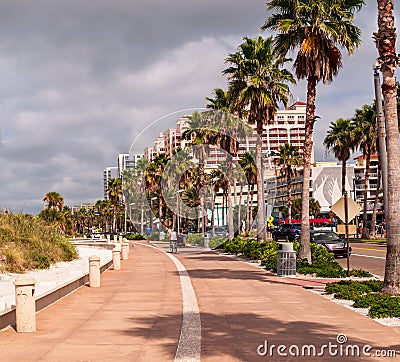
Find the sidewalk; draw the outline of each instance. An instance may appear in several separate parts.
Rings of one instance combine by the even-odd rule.
[[[256,267],[235,259],[198,248],[185,248],[174,254],[186,268],[195,291],[201,319],[201,361],[216,361],[220,362],[237,361],[394,361],[400,359],[400,328],[383,326],[368,318],[360,315],[298,285],[293,284],[294,279],[278,277]],[[18,334],[12,328],[0,333],[0,361],[156,361],[173,361],[179,337],[182,320],[182,297],[179,275],[173,263],[162,251],[156,250],[145,243],[136,243],[136,247],[131,250],[130,259],[122,262],[122,269],[118,271],[109,270],[103,274],[101,288],[82,288],[39,313],[37,323],[38,329],[36,333]],[[326,349],[320,357],[279,357],[276,349],[279,344],[288,347],[316,346],[316,350],[329,343],[342,347],[371,345],[373,354],[379,350],[397,350],[398,358],[357,357],[342,355],[331,356]],[[338,336],[348,341],[341,344],[337,341]],[[257,351],[269,353],[261,356]],[[275,345],[271,355],[270,346]],[[169,245],[159,244],[163,248]]]
[[[11,327],[0,333],[0,361],[49,361],[53,362],[60,361],[171,361],[174,357],[181,326],[181,293],[179,281],[173,264],[163,253],[147,247],[139,246],[130,249],[129,260],[121,260],[122,270],[109,270],[101,275],[101,288],[83,287],[52,305],[37,314],[37,333],[16,333]],[[165,317],[171,314],[176,315],[174,319]]]

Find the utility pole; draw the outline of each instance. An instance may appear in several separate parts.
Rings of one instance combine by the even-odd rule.
[[[380,165],[381,165],[383,193],[384,199],[384,212],[386,217],[386,213],[388,202],[388,169],[387,160],[386,137],[386,132],[385,119],[382,106],[382,95],[381,91],[380,78],[378,70],[380,69],[378,62],[373,68],[374,72],[374,83],[376,103],[376,107],[378,128],[379,159]]]

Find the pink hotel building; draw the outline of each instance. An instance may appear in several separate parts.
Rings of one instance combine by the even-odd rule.
[[[273,122],[264,126],[263,143],[263,154],[270,156],[272,152],[279,153],[279,147],[287,141],[298,148],[302,154],[304,146],[306,103],[301,102],[297,102],[286,109],[276,111]],[[176,123],[176,128],[170,128],[162,133],[154,140],[154,144],[145,148],[144,152],[144,156],[147,160],[151,161],[156,154],[163,153],[171,157],[175,148],[181,145],[181,135],[188,126],[189,116],[182,116]],[[224,153],[214,147],[207,161],[207,167],[212,168],[217,164],[225,159]],[[240,143],[239,153],[239,157],[244,153],[255,148],[257,137],[253,136]]]

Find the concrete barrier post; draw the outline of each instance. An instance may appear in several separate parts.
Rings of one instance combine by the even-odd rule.
[[[129,243],[122,243],[122,260],[127,260],[129,257]]]
[[[117,242],[117,236],[118,235],[114,234],[114,242]]]
[[[107,234],[107,242],[110,243],[111,241],[111,239],[110,234]]]
[[[100,287],[100,257],[96,255],[94,255],[89,257],[89,286],[92,287]]]
[[[121,268],[121,264],[120,260],[121,256],[121,252],[119,248],[115,248],[112,250],[113,268],[115,270],[120,270]]]
[[[35,290],[35,279],[26,275],[23,275],[15,280],[14,284],[15,286],[16,312],[16,328],[17,332],[36,332],[36,313]]]
[[[123,239],[122,235],[119,235],[119,243],[122,243]]]

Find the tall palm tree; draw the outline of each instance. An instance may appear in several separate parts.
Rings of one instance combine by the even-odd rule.
[[[205,234],[205,227],[206,219],[204,211],[204,196],[201,191],[205,184],[204,170],[206,158],[210,150],[210,144],[214,143],[217,136],[213,129],[213,125],[207,117],[197,112],[196,112],[190,117],[189,128],[182,133],[182,140],[189,140],[194,155],[197,159],[199,163],[199,182],[197,186],[200,193],[200,205],[202,216],[202,233]]]
[[[278,53],[284,56],[298,48],[294,65],[295,72],[298,79],[307,79],[307,106],[306,110],[303,183],[302,196],[302,229],[299,255],[299,259],[306,259],[311,264],[309,209],[309,189],[311,170],[311,159],[313,147],[313,132],[316,119],[315,110],[316,87],[318,82],[328,83],[332,82],[333,77],[337,75],[342,64],[341,60],[342,56],[339,47],[347,50],[350,55],[360,44],[361,40],[360,36],[361,32],[359,28],[352,24],[354,19],[354,13],[362,8],[364,0],[353,0],[349,1],[337,0],[272,0],[267,2],[267,9],[273,12],[267,20],[261,30],[273,30],[278,32],[274,42]]]
[[[136,192],[140,194],[140,203],[141,207],[140,208],[141,212],[140,231],[143,236],[144,232],[144,215],[145,189],[146,187],[145,182],[145,178],[146,172],[148,165],[148,161],[143,157],[137,161],[135,168],[135,171],[137,179],[136,188]]]
[[[368,211],[368,200],[369,180],[371,168],[371,155],[377,152],[378,128],[377,121],[377,117],[375,105],[364,105],[362,108],[355,111],[355,115],[353,119],[353,125],[355,133],[354,138],[359,148],[361,148],[365,162],[364,192],[363,209],[363,225],[362,238],[369,238],[369,229],[366,227],[368,218],[367,209]]]
[[[245,37],[243,42],[239,45],[237,52],[228,55],[225,62],[231,65],[222,72],[228,76],[230,97],[233,109],[241,116],[248,109],[248,123],[255,125],[257,134],[256,149],[257,185],[258,220],[257,237],[258,242],[262,242],[266,238],[265,221],[265,210],[263,190],[262,159],[262,145],[263,125],[272,121],[279,103],[286,106],[290,92],[287,83],[296,83],[290,71],[283,68],[288,59],[278,56],[272,47],[272,37],[264,38],[260,36],[255,39]]]
[[[113,232],[116,232],[117,215],[118,205],[119,201],[123,194],[122,189],[122,179],[120,178],[112,178],[110,179],[109,179],[107,191],[109,199],[110,199],[113,205]]]
[[[354,150],[356,142],[354,138],[354,128],[350,119],[346,119],[339,118],[335,122],[331,122],[330,127],[324,140],[324,146],[329,150],[327,151],[332,151],[337,159],[342,162],[341,189],[343,196],[346,191],[346,174],[347,176],[346,164],[351,154],[352,150]]]
[[[239,164],[247,178],[247,201],[246,224],[246,231],[251,230],[252,220],[253,194],[254,196],[254,186],[256,183],[257,173],[257,169],[255,161],[255,153],[251,149],[251,151],[244,153],[240,159]]]
[[[234,195],[236,200],[236,182],[233,176],[233,158],[237,156],[239,149],[239,141],[252,134],[252,129],[236,116],[230,113],[232,106],[229,97],[229,93],[219,88],[215,89],[215,99],[209,98],[205,98],[210,102],[206,107],[211,109],[214,111],[204,112],[204,113],[210,120],[214,130],[216,133],[216,138],[214,141],[220,148],[226,152],[227,159],[226,159],[228,186],[227,194],[228,218],[228,233],[230,238],[233,238],[234,234],[233,204],[232,195],[232,183],[234,187]]]
[[[290,224],[292,217],[292,208],[291,185],[291,179],[296,176],[297,172],[297,167],[301,164],[301,160],[298,148],[287,142],[279,147],[278,157],[275,162],[280,169],[281,174],[286,177],[287,183],[287,195],[288,203],[287,201],[288,213],[288,219]]]
[[[383,77],[383,82],[382,89],[385,109],[386,123],[386,131],[388,166],[388,205],[385,204],[387,228],[387,250],[384,281],[383,292],[393,295],[400,295],[400,218],[398,212],[398,206],[400,203],[400,152],[398,142],[399,131],[396,98],[397,93],[396,70],[398,66],[398,57],[396,51],[396,30],[394,24],[394,18],[393,14],[394,0],[377,0],[378,10],[378,32],[374,34],[376,44],[379,55],[378,59]]]

